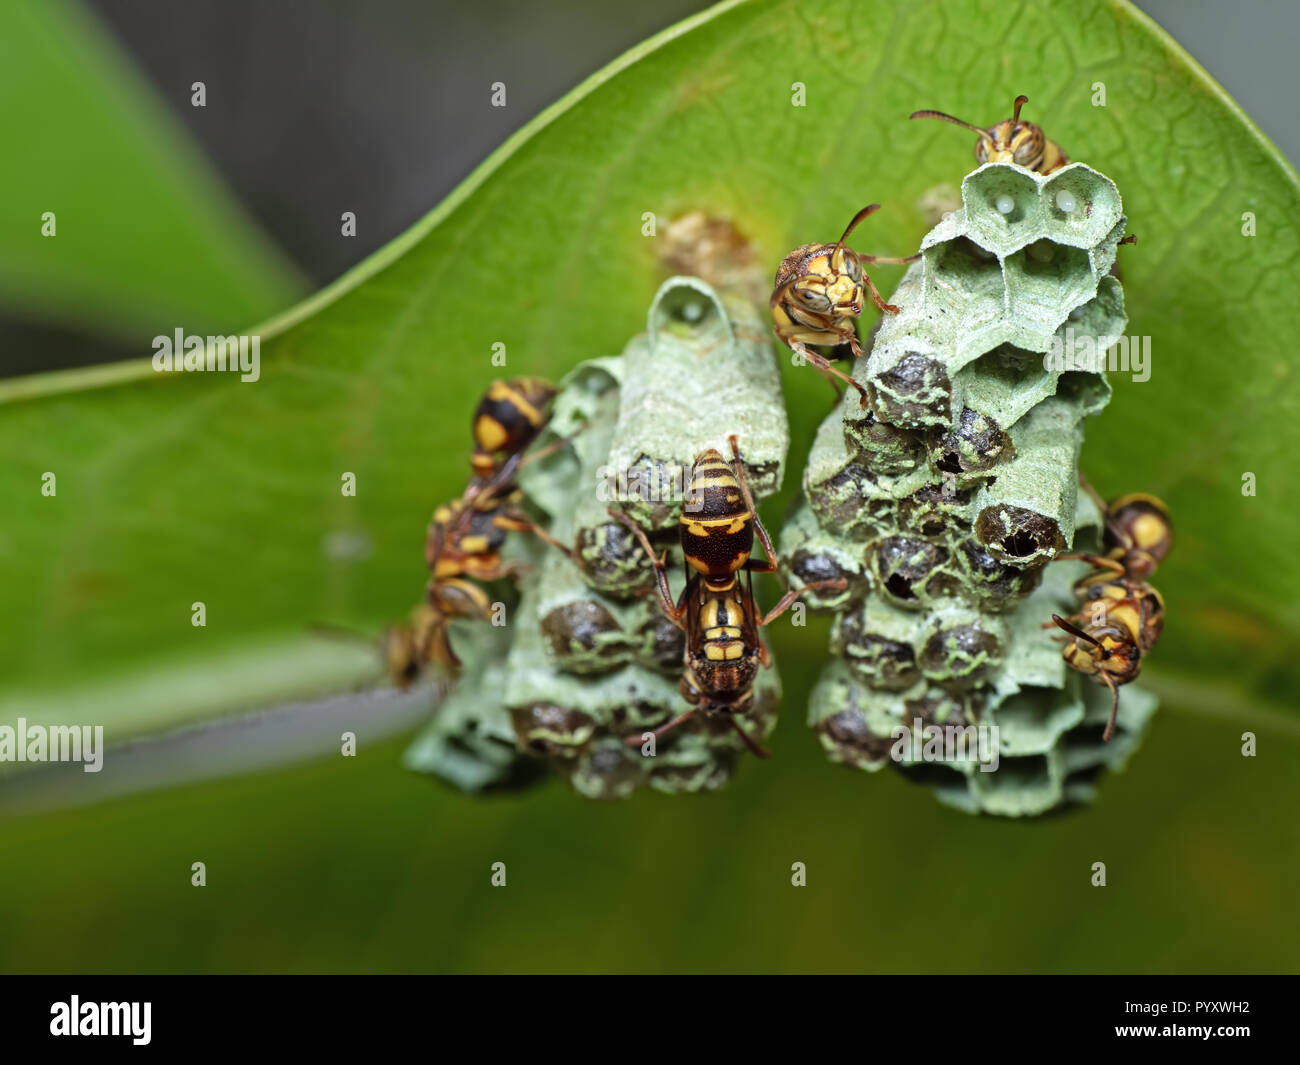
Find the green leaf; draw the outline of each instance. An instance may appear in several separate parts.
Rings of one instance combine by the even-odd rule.
[[[885,204],[854,236],[860,252],[906,255],[929,226],[922,199],[937,186],[956,186],[972,165],[972,136],[940,123],[907,121],[912,109],[935,107],[984,124],[1005,117],[1016,94],[1069,154],[1115,179],[1139,245],[1121,249],[1131,333],[1152,337],[1152,379],[1139,385],[1116,373],[1113,405],[1089,425],[1083,463],[1102,492],[1155,491],[1171,504],[1179,538],[1157,581],[1169,602],[1166,633],[1150,667],[1209,708],[1235,691],[1227,705],[1254,723],[1295,688],[1299,576],[1289,492],[1300,427],[1293,357],[1281,345],[1300,330],[1300,308],[1293,296],[1300,202],[1296,173],[1201,69],[1129,3],[1043,0],[1020,7],[973,2],[852,4],[845,0],[725,3],[652,39],[606,68],[512,137],[433,213],[346,277],[262,330],[262,378],[254,384],[215,374],[155,375],[146,360],[99,375],[65,375],[3,385],[1,579],[22,609],[5,612],[0,649],[8,711],[39,695],[49,713],[70,690],[93,690],[112,676],[126,693],[163,662],[194,671],[191,694],[158,702],[142,729],[215,711],[212,685],[231,690],[230,702],[322,684],[311,655],[285,654],[275,683],[254,681],[277,645],[298,645],[314,622],[373,630],[417,599],[424,579],[422,528],[433,503],[459,492],[467,474],[468,412],[491,376],[493,344],[506,344],[508,372],[557,376],[587,357],[616,352],[638,330],[661,276],[654,239],[641,235],[645,211],[664,223],[691,208],[731,217],[772,267],[797,243],[834,238],[863,203]],[[831,397],[815,372],[784,364],[796,465]],[[784,627],[773,635],[778,658],[825,656],[821,634]],[[872,275],[887,294],[902,271],[880,266]],[[58,496],[40,495],[42,471],[58,474]],[[206,603],[207,627],[191,627],[191,603]],[[808,693],[790,687],[786,707],[798,715]],[[1242,473],[1256,474],[1259,496],[1242,497]],[[340,495],[343,473],[357,474],[356,498]],[[1245,211],[1256,215],[1258,236],[1241,235]],[[805,85],[806,107],[791,106],[793,83]],[[1095,82],[1105,82],[1106,106],[1092,106]],[[202,663],[229,654],[216,676]]]
[[[8,154],[4,196],[0,198],[0,307],[12,314],[50,319],[146,348],[151,337],[182,325],[196,332],[244,326],[270,316],[302,292],[299,277],[226,192],[183,130],[92,15],[67,0],[14,0],[0,8],[0,110],[5,117]],[[183,106],[191,106],[189,85],[174,87]],[[43,215],[54,215],[54,236],[43,235]]]

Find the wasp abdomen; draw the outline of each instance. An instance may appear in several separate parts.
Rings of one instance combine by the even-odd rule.
[[[526,377],[492,382],[475,411],[473,422],[475,450],[472,460],[473,469],[481,476],[487,476],[496,468],[498,455],[510,455],[520,451],[531,443],[548,421],[546,406],[558,389],[545,379]]]
[[[748,561],[753,547],[753,516],[733,470],[716,450],[710,449],[700,455],[693,468],[689,495],[681,519],[681,543],[688,562],[693,569],[713,579],[721,579],[735,573]]]

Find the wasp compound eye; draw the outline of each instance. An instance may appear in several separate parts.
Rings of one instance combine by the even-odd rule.
[[[796,288],[794,292],[795,297],[803,304],[810,309],[822,313],[829,312],[832,305],[831,301],[824,291],[804,288]]]

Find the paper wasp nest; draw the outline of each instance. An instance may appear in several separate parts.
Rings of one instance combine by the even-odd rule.
[[[710,790],[726,784],[744,750],[728,723],[698,716],[659,738],[653,758],[625,742],[689,709],[677,687],[682,673],[683,634],[663,616],[653,591],[654,573],[640,545],[607,511],[616,499],[669,555],[669,578],[674,594],[681,594],[683,562],[676,544],[683,485],[696,454],[711,446],[728,455],[728,433],[738,434],[752,487],[760,499],[780,488],[788,446],[788,431],[773,346],[765,322],[750,303],[723,297],[698,279],[679,277],[665,282],[650,307],[647,331],[631,340],[622,356],[586,361],[565,378],[538,448],[567,440],[556,452],[525,467],[519,482],[531,504],[546,515],[549,534],[574,548],[578,561],[522,535],[510,536],[509,548],[526,567],[516,594],[505,588],[507,624],[499,628],[457,622],[453,638],[465,665],[451,696],[406,754],[407,767],[434,774],[465,790],[478,791],[530,779],[529,768],[549,768],[565,776],[576,792],[591,798],[622,798],[644,785],[670,792]],[[774,727],[781,689],[775,668],[759,671],[752,710],[738,719],[752,739],[760,742]]]
[[[1109,274],[1125,224],[1118,190],[1108,178],[1078,163],[1045,177],[1008,164],[987,164],[964,178],[961,208],[945,218],[922,240],[923,259],[911,266],[891,299],[902,312],[884,317],[868,355],[853,370],[871,398],[866,408],[852,389],[819,429],[803,479],[803,491],[781,534],[781,556],[792,585],[844,575],[849,589],[809,604],[833,611],[832,660],[811,697],[808,717],[832,760],[874,771],[891,761],[905,774],[929,784],[942,800],[972,812],[1034,816],[1065,803],[1090,800],[1098,774],[1124,764],[1154,708],[1154,699],[1131,684],[1123,689],[1117,737],[1101,742],[1111,693],[1067,668],[1045,622],[1078,608],[1070,584],[1087,570],[1081,563],[1048,564],[1059,555],[1100,546],[1101,515],[1076,482],[1083,418],[1102,409],[1111,395],[1103,370],[1078,369],[1049,356],[1125,332],[1121,285]],[[945,747],[923,752],[924,726],[997,725],[998,769],[988,772]],[[913,750],[895,728],[923,725]]]

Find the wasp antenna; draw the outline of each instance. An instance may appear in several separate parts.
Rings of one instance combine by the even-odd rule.
[[[849,223],[841,237],[834,247],[838,250],[843,247],[848,237],[860,222],[880,208],[881,204],[872,204],[865,207],[858,212]]]
[[[1028,97],[1024,95],[1020,95],[1014,100],[1012,122],[1018,122],[1021,110],[1024,104],[1028,103]]]
[[[794,278],[774,290],[769,302],[769,307],[775,307],[784,300],[789,291],[791,290],[798,278]]]
[[[979,127],[948,114],[933,110],[920,110],[910,114],[909,119],[926,118],[934,118],[954,124],[975,133],[991,144],[997,144],[987,130]]]
[[[1052,618],[1056,626],[1076,637],[1084,640],[1101,648],[1100,642],[1076,626],[1057,615],[1053,613]]]

